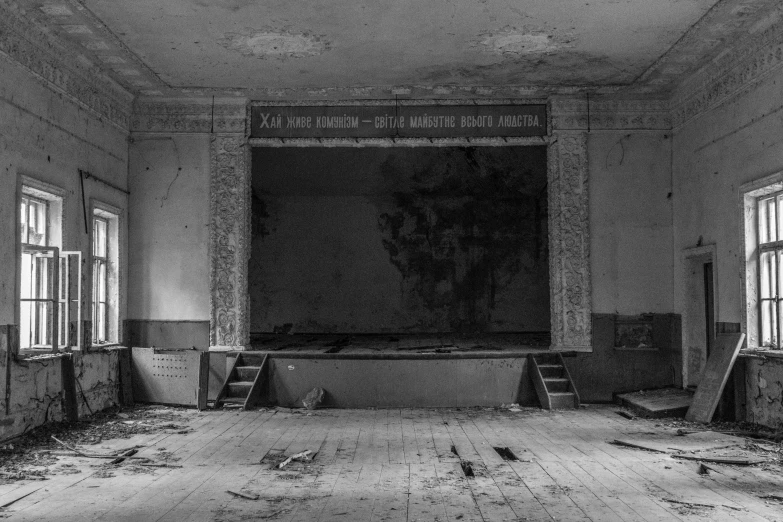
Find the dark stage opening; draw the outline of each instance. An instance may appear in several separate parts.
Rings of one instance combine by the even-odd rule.
[[[279,334],[300,334],[311,341],[319,336],[362,336],[487,337],[517,334],[536,340],[527,344],[548,345],[550,326],[546,146],[507,146],[503,147],[398,147],[334,148],[254,147],[252,157],[252,244],[249,279],[251,343],[256,346]]]

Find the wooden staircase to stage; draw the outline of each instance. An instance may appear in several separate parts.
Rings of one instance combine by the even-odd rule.
[[[557,352],[553,353],[528,354],[529,372],[542,407],[549,410],[554,409],[578,409],[580,405],[580,398],[564,362],[562,354]]]
[[[260,355],[251,355],[240,352],[234,360],[233,364],[227,372],[227,377],[212,407],[216,409],[226,404],[236,404],[241,405],[243,409],[249,409],[259,404],[261,396],[263,375],[267,362],[268,355],[264,354],[262,360]]]

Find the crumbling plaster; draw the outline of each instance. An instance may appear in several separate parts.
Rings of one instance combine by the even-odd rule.
[[[119,358],[117,350],[102,350],[83,354],[75,353],[70,355],[31,360],[21,359],[11,361],[10,399],[6,406],[5,395],[2,402],[3,414],[0,420],[0,441],[15,437],[47,422],[64,420],[64,396],[62,372],[62,357],[66,357],[66,364],[73,364],[76,383],[76,398],[79,418],[117,404],[119,400]],[[0,359],[0,382],[5,393],[6,360],[4,350]]]
[[[783,359],[776,357],[766,357],[764,358],[751,358],[746,360],[746,413],[748,421],[775,428],[783,428]]]

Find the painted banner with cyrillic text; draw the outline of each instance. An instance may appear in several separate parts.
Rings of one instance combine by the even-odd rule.
[[[251,138],[374,138],[413,137],[436,138],[465,137],[518,137],[543,136],[547,134],[546,105],[459,105],[403,106],[388,105],[384,106],[252,106],[251,111]]]

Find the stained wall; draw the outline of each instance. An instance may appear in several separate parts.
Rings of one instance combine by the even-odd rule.
[[[740,204],[740,187],[744,184],[783,171],[783,70],[779,69],[746,90],[731,97],[676,129],[674,136],[673,161],[674,168],[675,278],[675,307],[682,312],[686,307],[686,266],[681,254],[687,249],[702,245],[715,245],[716,257],[713,261],[716,272],[716,322],[739,330],[744,306],[742,291],[744,245],[740,242],[744,216]],[[783,366],[774,359],[767,362],[748,361],[746,381],[749,420],[764,423],[780,422],[781,392],[774,384],[783,380]],[[769,383],[769,387],[759,388],[758,382]]]
[[[96,200],[120,209],[120,238],[127,233],[127,195],[93,179],[85,179],[83,200],[79,172],[79,168],[122,189],[127,183],[127,132],[80,105],[67,96],[51,89],[20,65],[0,56],[0,188],[0,266],[5,267],[0,272],[0,325],[18,325],[17,301],[19,296],[16,279],[18,231],[17,182],[23,175],[53,186],[63,193],[62,249],[82,251],[83,264],[83,319],[90,319],[87,263],[90,241],[85,229],[84,203],[89,211],[91,201]],[[14,436],[45,422],[62,418],[62,385],[60,360],[7,362],[5,341],[0,348],[0,389],[3,393],[0,408],[0,440]],[[116,355],[101,352],[74,356],[76,371],[92,409],[96,411],[116,402],[118,390],[116,384]],[[126,260],[120,259],[119,283],[121,296],[127,283]],[[120,319],[125,317],[124,302],[120,299]],[[6,394],[6,379],[10,374],[10,391]],[[80,412],[88,411],[82,402]]]
[[[293,332],[438,332],[549,331],[549,296],[546,166],[545,147],[453,147],[385,148],[255,148],[253,152],[253,247],[249,272],[251,307],[251,331],[271,332],[290,324]]]
[[[133,282],[128,294],[128,335],[132,344],[139,346],[155,346],[170,348],[208,348],[208,324],[210,312],[209,278],[209,231],[210,213],[209,134],[134,134],[129,145],[130,224],[129,229],[129,276]]]

